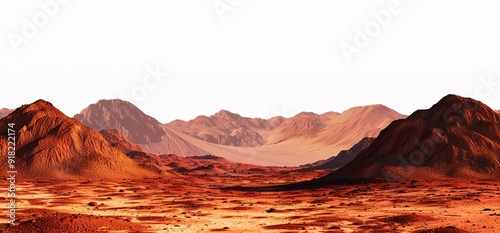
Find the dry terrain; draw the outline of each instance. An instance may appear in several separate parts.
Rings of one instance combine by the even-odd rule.
[[[246,185],[270,185],[288,183],[314,178],[325,174],[311,172],[307,173],[267,174],[247,176],[221,176],[175,175],[167,177],[109,180],[19,180],[17,193],[18,197],[17,226],[1,225],[0,232],[219,232],[500,232],[500,188],[496,180],[474,180],[458,182],[454,180],[380,182],[337,185],[313,190],[299,190],[283,192],[249,192],[221,189],[227,186]]]
[[[4,154],[15,152],[15,158],[0,160],[0,168],[7,172],[15,168],[9,164],[15,162],[16,225],[0,224],[0,232],[316,232],[413,232],[417,233],[480,232],[500,232],[500,116],[488,106],[470,98],[448,95],[427,110],[418,110],[406,118],[393,121],[385,117],[389,110],[381,105],[353,108],[340,114],[332,113],[323,114],[305,113],[286,119],[279,125],[272,121],[266,125],[257,119],[245,119],[225,111],[210,120],[229,126],[212,134],[233,140],[245,134],[242,146],[215,144],[179,131],[160,123],[128,103],[117,100],[92,105],[80,115],[81,119],[69,118],[50,103],[42,100],[22,106],[0,120],[0,140],[0,151]],[[6,208],[13,200],[7,197],[9,181],[5,180],[0,190],[6,194],[2,199]],[[263,138],[253,137],[254,127],[243,128],[247,121],[263,127],[258,134]],[[178,151],[182,154],[154,154],[163,150]],[[254,143],[261,143],[264,138],[267,144],[257,147],[245,147]],[[328,153],[333,153],[342,148],[337,157],[324,157]],[[376,139],[362,138],[372,133],[378,135]],[[307,161],[312,164],[297,167]],[[106,128],[99,132],[94,128]]]

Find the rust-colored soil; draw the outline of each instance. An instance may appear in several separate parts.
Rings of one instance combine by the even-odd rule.
[[[389,183],[373,183],[337,185],[321,189],[280,192],[251,192],[227,190],[220,188],[244,184],[273,185],[311,179],[325,174],[315,172],[303,173],[292,172],[287,174],[274,174],[235,176],[212,176],[182,175],[170,177],[140,179],[31,181],[19,180],[17,194],[17,226],[0,225],[0,232],[198,232],[420,232],[499,232],[500,226],[500,188],[497,180],[445,181],[420,181]]]

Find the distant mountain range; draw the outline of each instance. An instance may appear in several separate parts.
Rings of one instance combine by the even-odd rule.
[[[251,118],[244,117],[226,110],[222,110],[211,116],[201,116],[189,121],[176,120],[167,124],[162,124],[152,117],[147,115],[130,103],[119,100],[103,100],[91,105],[73,117],[95,130],[116,129],[129,140],[153,154],[175,154],[183,156],[192,156],[210,154],[217,155],[236,162],[263,165],[281,165],[294,166],[309,163],[335,155],[342,150],[350,147],[365,137],[375,137],[386,126],[394,120],[404,118],[404,116],[382,105],[377,105],[353,108],[341,113],[330,112],[320,115],[313,113],[304,112],[290,118],[286,118],[279,116],[269,119]]]
[[[382,105],[374,105],[369,106],[352,108],[342,113],[330,112],[319,115],[311,112],[302,112],[291,118],[276,117],[269,119],[249,118],[241,117],[240,115],[223,110],[211,116],[200,116],[190,121],[186,121],[177,120],[167,124],[171,128],[181,132],[212,143],[230,146],[236,146],[251,147],[278,144],[293,139],[314,139],[314,141],[326,144],[334,144],[344,141],[352,145],[353,140],[352,138],[361,139],[368,136],[375,136],[385,127],[394,120],[406,117]]]

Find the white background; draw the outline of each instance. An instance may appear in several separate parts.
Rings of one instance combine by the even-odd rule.
[[[43,9],[39,1],[0,1],[0,107],[15,108],[38,99],[46,99],[70,116],[100,99],[122,98],[141,87],[144,77],[148,75],[146,68],[158,66],[169,75],[141,99],[130,99],[142,110],[165,123],[178,118],[187,120],[201,114],[210,115],[221,109],[226,109],[244,116],[269,118],[274,115],[290,116],[302,111],[322,112],[346,110],[350,107],[380,103],[407,115],[417,109],[429,107],[446,94],[451,93],[477,98],[496,109],[500,109],[500,86],[495,85],[485,88],[480,79],[491,75],[491,79],[500,82],[500,1],[470,1],[444,0],[400,1],[399,13],[392,14],[390,22],[384,27],[348,63],[340,48],[342,43],[354,44],[357,28],[363,31],[366,25],[376,21],[370,13],[387,10],[389,1],[275,0],[229,0],[127,1],[68,0],[43,26],[37,27],[37,32],[16,48],[11,41],[12,34],[20,36],[27,20],[33,22]],[[231,8],[222,14],[214,8],[214,3]]]

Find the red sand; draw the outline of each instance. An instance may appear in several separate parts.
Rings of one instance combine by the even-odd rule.
[[[18,226],[1,225],[0,230],[7,232],[94,232],[98,228],[104,230],[124,230],[128,232],[209,232],[213,231],[236,232],[454,232],[500,232],[500,188],[497,180],[445,181],[421,181],[390,183],[374,183],[339,185],[312,190],[302,190],[282,192],[252,192],[221,190],[220,187],[235,185],[271,185],[295,182],[320,176],[320,173],[289,173],[231,177],[190,175],[165,178],[109,180],[20,181],[18,185]]]

